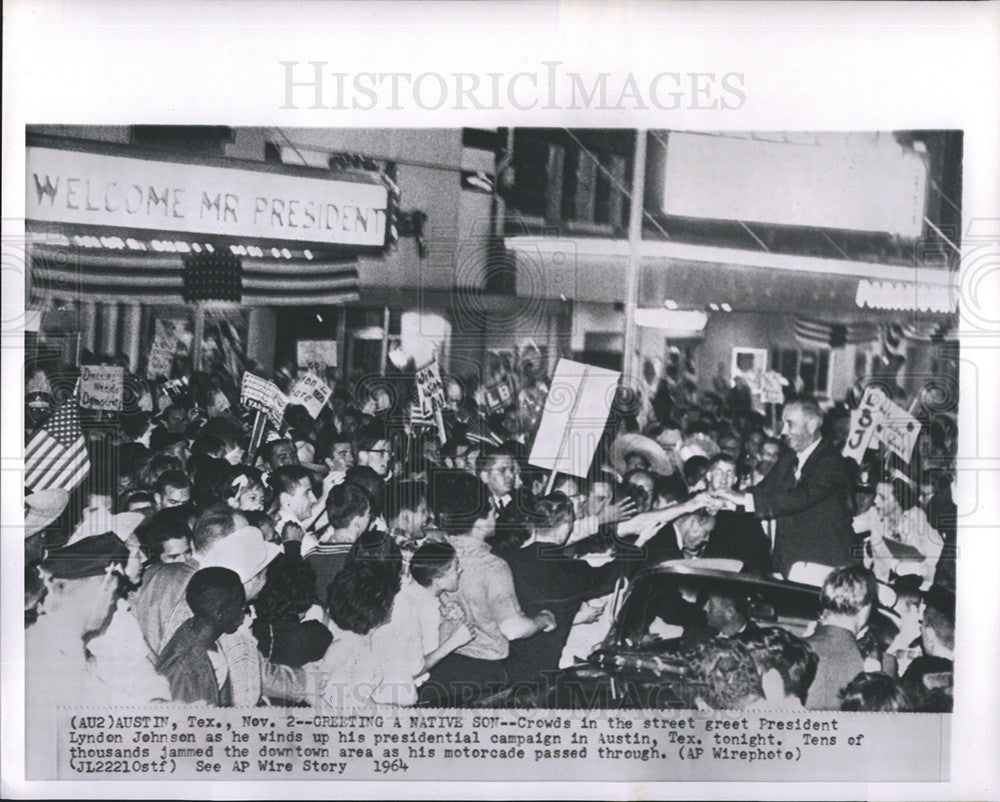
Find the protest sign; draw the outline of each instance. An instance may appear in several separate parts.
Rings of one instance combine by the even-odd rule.
[[[317,418],[320,412],[332,394],[331,388],[315,375],[307,373],[300,376],[288,395],[288,403],[301,405],[306,408],[312,418]]]
[[[81,407],[97,410],[112,411],[121,411],[123,407],[124,375],[124,368],[115,366],[101,366],[83,365],[81,369],[79,392],[79,402]]]
[[[579,477],[586,476],[609,415],[620,373],[565,359],[561,359],[556,367],[529,460],[530,465]]]
[[[244,407],[264,413],[276,429],[280,429],[282,422],[285,408],[290,400],[274,383],[248,372],[244,374],[241,389],[241,403]]]

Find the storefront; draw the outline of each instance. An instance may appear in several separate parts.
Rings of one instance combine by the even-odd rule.
[[[385,249],[390,192],[379,179],[349,171],[341,173],[288,165],[147,151],[123,145],[28,135],[26,226],[29,269],[28,306],[42,311],[38,336],[68,349],[125,358],[131,370],[144,372],[155,341],[172,343],[178,357],[200,363],[244,357],[264,365],[272,365],[282,309],[324,309],[319,330],[309,334],[314,350],[332,360],[342,357],[345,305],[359,300],[358,258],[379,256]]]
[[[735,375],[769,370],[782,374],[791,386],[824,399],[842,399],[858,377],[877,372],[886,355],[898,357],[904,368],[892,377],[904,387],[924,379],[933,366],[947,363],[956,338],[956,274],[946,270],[863,263],[667,242],[644,242],[639,281],[636,348],[642,361],[665,367],[671,364],[695,377],[701,390],[730,386]],[[570,349],[588,360],[618,369],[621,363],[624,289],[623,273],[629,257],[627,240],[509,237],[506,242],[518,259],[518,293],[542,293],[551,298],[573,298]]]

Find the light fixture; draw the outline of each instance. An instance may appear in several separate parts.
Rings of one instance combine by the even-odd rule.
[[[718,304],[717,304],[713,302],[709,304],[709,309],[712,311],[719,311],[720,308]]]
[[[933,285],[916,283],[910,284],[861,280],[858,284],[856,296],[856,306],[863,308],[868,307],[877,309],[900,310],[916,309],[922,311],[949,313],[953,312],[957,304],[957,295],[949,285]]]
[[[635,321],[638,326],[675,332],[692,333],[702,332],[707,322],[708,316],[704,312],[689,310],[670,310],[662,308],[637,308],[635,314]]]
[[[728,303],[722,303],[721,306],[722,311],[728,312],[732,312],[732,308],[730,304]]]
[[[665,307],[670,310],[674,310],[678,309],[678,305],[676,301],[672,299],[667,299],[663,302]]]

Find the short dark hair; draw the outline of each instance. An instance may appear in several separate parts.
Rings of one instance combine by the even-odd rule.
[[[917,503],[918,499],[917,492],[912,483],[900,477],[897,476],[888,481],[892,494],[897,502],[904,511],[912,509]]]
[[[427,497],[427,484],[421,480],[405,479],[397,482],[391,482],[386,488],[385,497],[385,517],[387,522],[391,522],[403,511],[416,511],[422,503],[426,503]]]
[[[208,567],[197,571],[191,578],[185,590],[185,597],[188,605],[196,617],[204,619],[212,619],[216,617],[220,608],[227,602],[233,602],[241,604],[245,601],[245,593],[242,581],[236,572],[224,567]]]
[[[260,452],[260,455],[264,462],[270,463],[274,455],[274,450],[279,446],[288,446],[295,452],[295,447],[293,442],[286,438],[278,438],[265,443]]]
[[[489,510],[488,490],[478,478],[466,472],[446,471],[438,471],[434,477],[435,484],[433,494],[435,509],[439,526],[449,535],[458,536],[468,534],[477,520],[486,516]]]
[[[374,448],[377,443],[388,440],[388,436],[384,425],[381,421],[373,420],[359,427],[355,433],[353,440],[353,447],[356,453],[363,451],[369,451]]]
[[[734,466],[737,464],[737,460],[724,452],[719,452],[719,453],[710,458],[706,467],[706,471],[710,471],[717,465],[723,462]]]
[[[159,452],[172,447],[180,443],[188,444],[183,434],[174,433],[164,428],[155,428],[151,434],[150,439],[150,447],[152,451]]]
[[[147,556],[152,561],[158,561],[166,541],[174,539],[185,539],[190,541],[192,537],[191,530],[182,516],[175,513],[175,508],[170,508],[156,513],[137,527],[135,532],[140,545]]]
[[[181,471],[183,466],[180,460],[176,457],[170,455],[160,454],[154,454],[147,464],[140,472],[139,480],[142,486],[149,488],[153,488],[161,474],[166,472],[176,470]]]
[[[861,611],[865,606],[873,604],[876,598],[877,586],[874,573],[860,565],[849,565],[832,570],[823,582],[820,598],[821,610],[839,614],[854,615]]]
[[[667,476],[657,476],[654,491],[657,497],[661,497],[672,503],[681,503],[688,500],[689,496],[689,492],[687,486],[682,478],[678,474],[674,473]]]
[[[682,471],[685,482],[689,487],[698,483],[707,471],[709,464],[709,458],[698,454],[690,457],[684,461]]]
[[[900,682],[895,678],[880,672],[860,672],[840,692],[841,704],[840,709],[844,711],[857,712],[887,712],[908,711],[911,706],[910,701]]]
[[[574,520],[574,511],[573,504],[567,496],[560,492],[554,492],[538,500],[528,513],[527,522],[532,528],[545,530],[552,529],[563,524]]]
[[[759,673],[748,648],[742,643],[721,636],[699,644],[686,652],[685,656],[693,683],[691,690],[713,709],[738,709],[746,706],[747,702],[763,698],[763,690]]]
[[[164,495],[168,487],[178,489],[190,489],[192,485],[191,480],[186,473],[181,470],[168,470],[161,474],[157,479],[154,486],[155,492],[160,495]]]
[[[361,534],[352,545],[348,554],[345,564],[350,564],[358,562],[381,565],[388,569],[399,581],[401,577],[403,563],[402,554],[397,544],[387,533],[376,530],[370,530]]]
[[[369,466],[354,465],[345,472],[345,482],[353,484],[363,489],[368,493],[371,504],[372,515],[376,517],[382,514],[384,503],[385,481]]]
[[[429,587],[435,578],[441,574],[456,557],[455,549],[448,542],[427,542],[420,546],[414,553],[410,562],[410,572],[413,579],[420,585],[424,587]]]
[[[475,468],[477,474],[490,470],[497,461],[505,457],[513,458],[509,450],[501,446],[491,446],[483,447],[477,458]]]
[[[327,611],[336,626],[343,630],[363,635],[386,622],[390,615],[394,599],[399,586],[399,580],[381,564],[356,562],[348,565],[338,572],[328,587],[327,600]]]
[[[277,468],[270,473],[268,479],[268,485],[273,495],[272,503],[276,503],[280,498],[280,494],[291,492],[304,480],[312,481],[312,475],[309,470],[299,465],[285,465]]]
[[[750,637],[744,638],[743,642],[747,645],[761,675],[772,669],[777,670],[782,680],[786,696],[795,696],[804,704],[810,687],[815,677],[819,659],[804,640],[780,627],[764,627]]]
[[[447,440],[441,448],[439,453],[443,457],[453,458],[457,456],[459,448],[465,448],[467,449],[471,447],[471,443],[467,440],[463,438],[452,437]]]
[[[925,607],[923,615],[923,624],[932,631],[943,646],[950,650],[954,650],[955,626],[955,600],[953,592],[939,585],[932,585],[925,597]]]
[[[336,529],[343,529],[356,518],[370,512],[372,508],[372,499],[366,490],[352,482],[345,482],[333,487],[327,496],[326,505],[327,514],[330,525]]]

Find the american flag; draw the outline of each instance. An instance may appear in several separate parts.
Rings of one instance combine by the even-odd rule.
[[[82,481],[90,469],[90,461],[85,439],[80,422],[77,401],[71,398],[66,400],[32,437],[27,444],[25,454],[25,486],[35,492],[54,487],[70,491]]]

